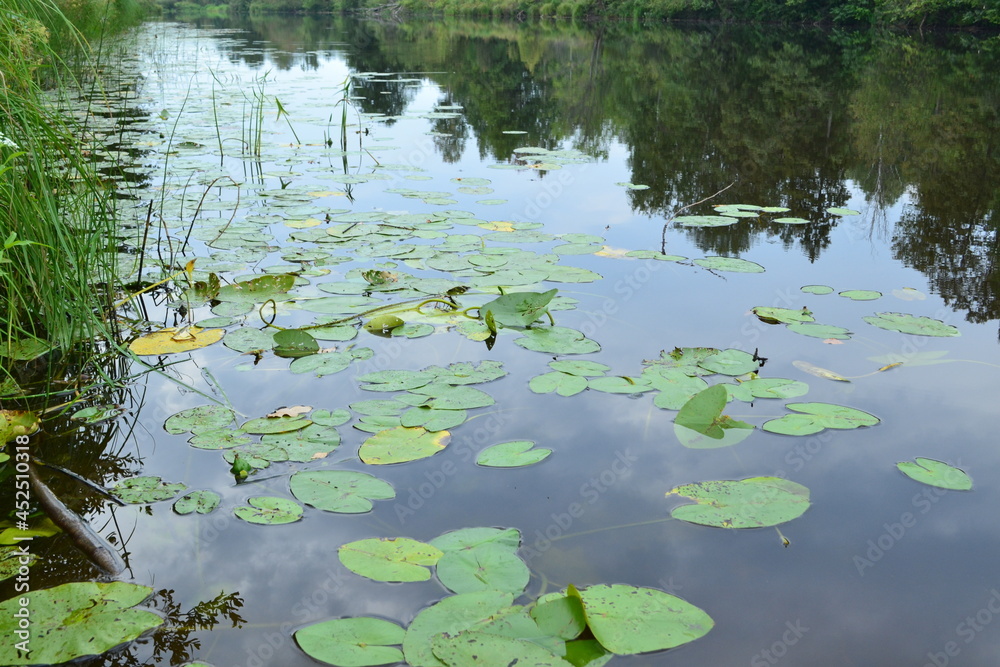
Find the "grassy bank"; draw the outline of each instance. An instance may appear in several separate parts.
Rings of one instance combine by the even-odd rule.
[[[0,203],[0,298],[6,307],[0,312],[0,381],[25,376],[24,365],[50,349],[58,349],[55,358],[95,339],[107,339],[112,335],[111,288],[115,282],[115,191],[102,180],[92,161],[96,146],[85,122],[59,110],[61,99],[77,95],[85,79],[92,95],[98,90],[86,68],[95,66],[94,44],[99,45],[108,32],[141,16],[141,7],[131,0],[74,0],[62,6],[48,0],[12,0],[0,12]],[[73,58],[73,71],[84,75],[73,76],[65,60]],[[16,392],[16,386],[7,383],[4,393]]]

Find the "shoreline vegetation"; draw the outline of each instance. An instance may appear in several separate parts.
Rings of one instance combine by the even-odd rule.
[[[699,21],[799,24],[818,25],[932,27],[1000,29],[1000,6],[986,0],[260,0],[154,0],[165,12],[204,16],[232,14],[323,13],[338,12],[365,13],[382,17],[456,16],[517,20],[568,19],[576,20]]]
[[[89,360],[115,341],[114,293],[116,288],[117,195],[115,184],[102,177],[96,162],[106,141],[88,126],[88,118],[68,111],[74,98],[99,99],[100,46],[105,37],[141,21],[149,9],[135,0],[11,0],[0,9],[0,202],[0,299],[5,304],[0,321],[0,402],[53,395],[53,382],[74,386],[88,373]]]

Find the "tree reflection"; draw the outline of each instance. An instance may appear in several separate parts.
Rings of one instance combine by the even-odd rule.
[[[473,141],[481,158],[507,162],[517,146],[575,147],[599,159],[618,141],[627,149],[632,182],[651,186],[627,193],[635,211],[662,219],[737,180],[725,201],[787,206],[813,224],[792,226],[756,221],[722,229],[679,229],[707,254],[739,255],[764,239],[775,240],[815,261],[830,246],[832,231],[845,223],[826,209],[846,205],[854,187],[865,193],[866,235],[889,235],[896,258],[926,274],[945,300],[978,321],[1000,316],[994,283],[995,229],[1000,187],[1000,82],[1000,38],[957,35],[931,38],[722,25],[639,30],[629,25],[520,24],[458,21],[399,23],[334,18],[326,44],[314,25],[307,41],[316,50],[341,45],[352,70],[411,73],[434,82],[441,91],[438,103],[462,106],[461,118],[435,119],[433,143],[446,162],[457,161]],[[409,110],[413,88],[367,81],[357,87],[363,111],[395,116]],[[905,196],[909,206],[897,222],[887,215]],[[294,41],[271,25],[266,38]],[[693,213],[709,212],[712,201]]]

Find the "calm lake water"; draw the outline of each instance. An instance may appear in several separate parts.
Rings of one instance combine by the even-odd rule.
[[[50,436],[39,453],[109,485],[138,473],[221,493],[221,505],[211,514],[179,516],[166,501],[111,511],[69,485],[59,485],[105,534],[125,542],[132,579],[159,591],[154,603],[174,621],[166,630],[96,664],[310,665],[291,632],[330,617],[377,616],[403,624],[448,592],[436,581],[390,585],[365,579],[341,566],[336,549],[354,539],[404,536],[423,541],[471,525],[517,528],[532,577],[523,601],[566,587],[617,583],[663,589],[707,611],[716,625],[704,638],[667,652],[611,660],[615,665],[994,665],[1000,646],[1000,484],[1000,452],[993,426],[1000,398],[998,208],[1000,201],[1000,41],[994,36],[903,36],[781,28],[525,25],[444,21],[407,23],[270,17],[246,21],[148,24],[119,48],[126,85],[110,103],[119,133],[113,149],[135,159],[121,180],[124,209],[137,211],[123,233],[123,248],[140,246],[148,205],[153,204],[143,279],[160,279],[162,261],[178,268],[196,257],[196,280],[301,272],[294,305],[278,303],[274,323],[287,328],[315,322],[306,298],[348,294],[367,269],[473,285],[462,306],[484,304],[482,273],[462,257],[517,258],[582,269],[541,280],[523,263],[495,283],[519,290],[559,289],[555,322],[596,340],[601,350],[581,356],[523,349],[515,329],[502,330],[492,348],[444,324],[426,336],[319,341],[372,352],[330,376],[290,372],[290,360],[265,351],[258,359],[223,345],[161,358],[163,374],[145,374],[113,398],[130,411],[115,421]],[[385,395],[362,390],[356,377],[370,371],[498,360],[508,375],[477,387],[496,400],[452,430],[449,447],[430,458],[386,467],[362,464],[357,411],[338,429],[342,442],[328,457],[300,463],[276,462],[236,485],[221,452],[197,448],[163,428],[171,414],[216,400],[231,403],[241,423],[288,405],[333,410]],[[713,449],[686,448],[674,432],[675,411],[656,407],[653,391],[631,395],[590,390],[568,397],[528,389],[555,357],[604,363],[610,375],[638,377],[646,362],[678,347],[735,348],[767,358],[758,375],[808,383],[804,397],[731,402],[725,413],[759,427],[741,444]],[[670,511],[685,501],[665,493],[680,484],[780,475],[808,487],[812,504],[802,516],[775,528],[726,530],[670,519]],[[252,496],[292,497],[288,480],[299,469],[363,470],[391,483],[397,495],[362,515],[337,514],[306,507],[302,521],[278,526],[250,525],[232,514]],[[878,416],[876,426],[789,437],[758,428],[803,400],[849,406]],[[896,462],[932,458],[966,470],[975,483],[969,492],[939,490],[901,475]],[[474,456],[488,445],[526,439],[554,452],[539,464],[508,470],[475,465]],[[849,330],[842,341],[808,336],[757,319],[752,307],[808,308],[817,322]],[[35,588],[95,574],[61,538],[52,538],[50,561],[35,571]],[[925,316],[958,328],[958,337],[917,336],[878,328],[862,319],[880,312]],[[788,208],[715,227],[685,226],[677,215],[716,215],[715,203]],[[448,223],[341,247],[322,240],[382,223],[400,224]],[[237,330],[262,327],[260,315],[193,304],[193,319]],[[179,293],[148,295],[139,318],[170,325],[181,322]],[[718,256],[749,260],[765,270],[743,274],[691,261]],[[340,150],[344,83],[353,74],[345,151]],[[803,361],[852,379],[845,383],[809,374]],[[845,298],[846,290],[877,290],[871,301]],[[457,243],[451,259],[431,258],[444,243]],[[804,292],[809,284],[833,288],[825,295]]]

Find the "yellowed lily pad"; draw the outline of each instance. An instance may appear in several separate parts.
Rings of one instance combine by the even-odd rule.
[[[0,410],[0,444],[5,443],[19,436],[28,435],[35,432],[39,426],[39,418],[34,412],[17,410]]]
[[[225,334],[225,329],[203,329],[194,326],[183,328],[167,328],[138,338],[130,343],[129,348],[132,352],[140,356],[172,354],[190,351],[208,346],[221,340]]]
[[[445,430],[432,432],[420,427],[398,427],[380,431],[369,438],[360,446],[359,455],[362,461],[368,464],[380,465],[407,462],[429,457],[445,448],[452,434]]]

